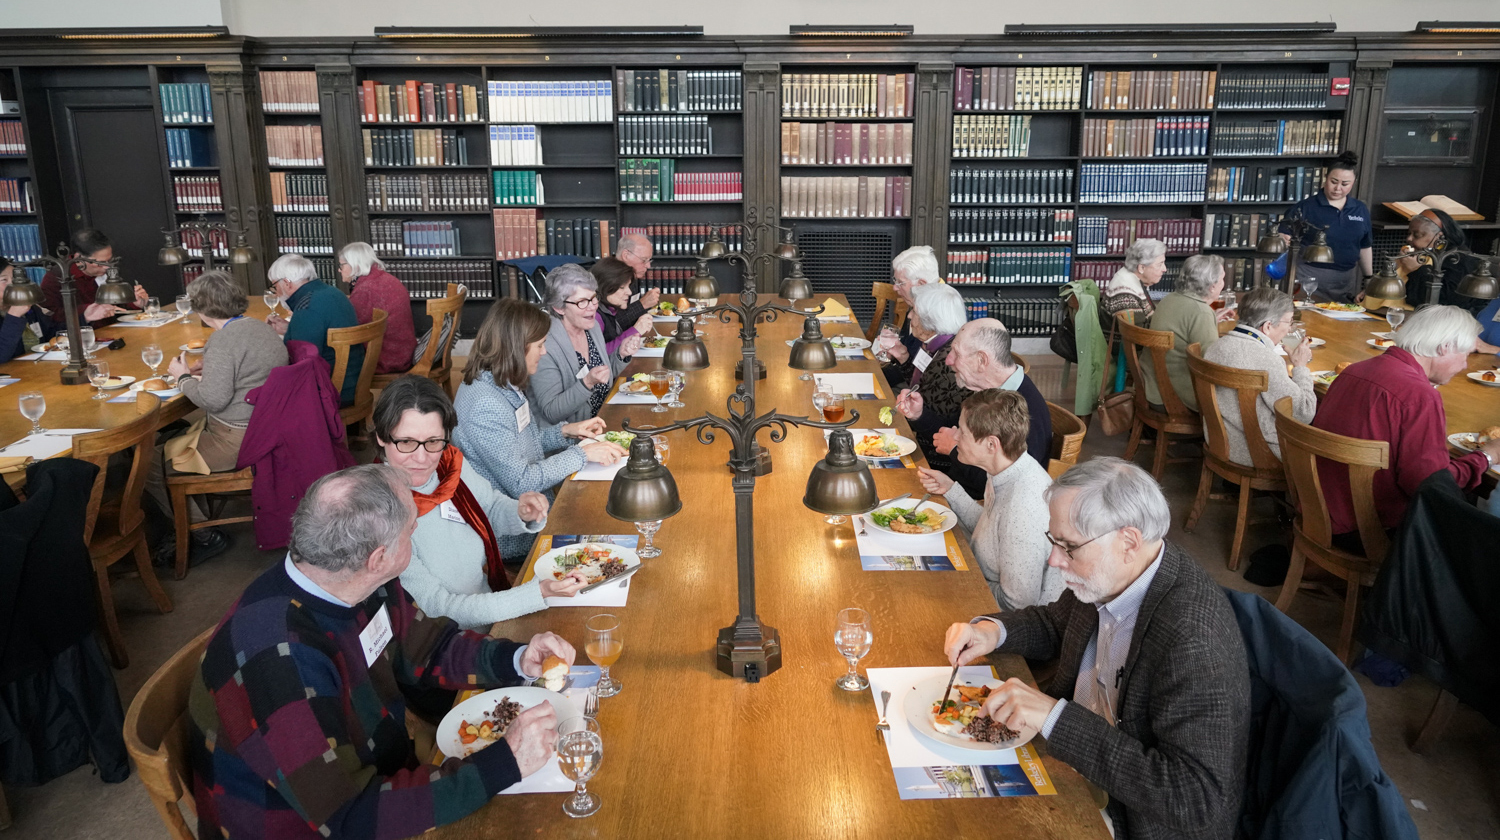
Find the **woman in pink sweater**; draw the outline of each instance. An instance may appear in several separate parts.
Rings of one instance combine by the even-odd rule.
[[[412,315],[410,294],[399,279],[386,271],[371,245],[365,242],[352,242],[344,247],[338,256],[341,279],[351,285],[350,299],[360,323],[367,323],[372,319],[374,308],[387,312],[386,328],[382,350],[376,369],[376,374],[401,373],[410,369],[413,364],[417,340]]]

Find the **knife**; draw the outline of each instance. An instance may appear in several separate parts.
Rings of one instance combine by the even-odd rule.
[[[891,505],[904,499],[910,498],[912,494],[909,492],[888,500],[881,501],[877,507],[886,507]]]
[[[589,584],[579,590],[579,594],[585,593],[602,586],[612,583],[624,581],[641,568],[641,565],[637,565],[616,576],[610,577],[594,583]]]
[[[953,685],[954,684],[959,666],[955,665],[950,675],[950,679],[943,695],[941,703],[938,710],[939,713],[943,712],[946,708]]]

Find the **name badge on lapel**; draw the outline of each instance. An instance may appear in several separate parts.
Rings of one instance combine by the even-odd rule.
[[[529,406],[529,402],[524,402],[516,410],[515,415],[518,431],[523,431],[528,427],[531,422],[531,414]]]
[[[638,302],[642,296],[641,292],[636,292],[630,296],[629,301],[630,304],[634,304]]]
[[[378,611],[366,627],[359,635],[367,666],[371,666],[393,637],[392,627],[386,605],[382,604]]]
[[[914,366],[925,373],[933,358],[924,348],[919,350],[913,361]]]
[[[440,516],[445,520],[461,523],[465,521],[453,502],[450,500],[440,503],[439,508]]]

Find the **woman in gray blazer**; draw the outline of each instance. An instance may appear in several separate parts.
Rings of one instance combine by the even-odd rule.
[[[621,373],[642,342],[637,335],[623,341],[615,354],[610,354],[595,316],[599,305],[596,281],[588,271],[577,265],[568,264],[555,268],[547,276],[547,290],[543,306],[552,316],[552,323],[546,339],[546,352],[527,386],[529,400],[541,421],[550,424],[579,422],[597,415],[614,379]]]

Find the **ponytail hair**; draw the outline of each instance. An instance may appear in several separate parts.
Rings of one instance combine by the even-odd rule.
[[[1358,155],[1351,150],[1345,150],[1335,158],[1329,168],[1330,172],[1334,170],[1345,170],[1356,173],[1359,160]]]

